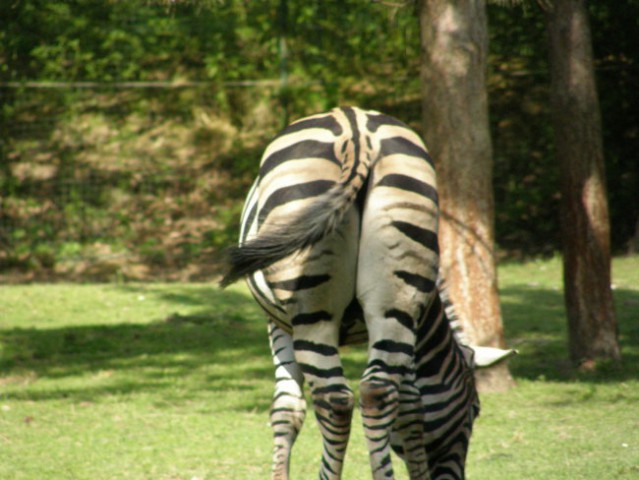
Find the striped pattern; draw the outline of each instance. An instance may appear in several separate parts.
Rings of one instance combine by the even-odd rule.
[[[275,368],[276,385],[270,415],[270,421],[274,434],[274,440],[272,478],[277,479],[288,479],[288,474],[291,449],[304,422],[306,411],[306,404],[303,394],[303,374],[298,364],[295,362],[291,336],[272,322],[269,325],[269,336],[272,355]]]
[[[295,122],[280,133],[266,149],[261,162],[259,175],[249,194],[243,211],[240,245],[229,252],[230,267],[222,286],[246,276],[251,292],[270,318],[269,332],[276,371],[276,388],[271,418],[274,434],[273,478],[287,479],[291,448],[306,416],[302,390],[307,382],[323,441],[319,479],[340,479],[350,428],[354,396],[344,377],[338,346],[368,340],[369,360],[359,385],[360,405],[374,479],[394,478],[390,454],[392,448],[402,456],[413,479],[463,478],[465,456],[473,420],[479,409],[472,373],[472,351],[458,344],[459,329],[451,328],[436,285],[439,253],[437,239],[438,202],[433,162],[419,137],[403,123],[383,114],[351,108],[341,108]]]

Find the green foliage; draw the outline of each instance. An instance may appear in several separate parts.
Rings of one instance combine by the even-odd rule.
[[[6,32],[5,57],[11,60],[10,80],[91,80],[106,81],[175,79],[185,76],[192,79],[195,71],[201,78],[201,71],[212,79],[228,74],[226,78],[241,77],[250,64],[251,74],[269,67],[261,59],[269,57],[262,48],[247,50],[242,53],[253,52],[249,58],[226,53],[240,51],[249,40],[254,47],[257,39],[252,26],[238,27],[238,19],[260,19],[243,11],[242,6],[221,5],[215,9],[200,8],[194,4],[178,3],[169,9],[159,3],[101,2],[82,0],[61,3],[44,0],[26,0],[18,2],[5,2],[3,17],[11,19]]]
[[[73,265],[72,258],[109,256],[105,279],[117,274],[142,278],[204,264],[221,246],[235,242],[240,205],[268,140],[288,121],[341,104],[355,104],[393,114],[419,130],[421,122],[418,24],[409,1],[390,7],[387,2],[266,0],[257,2],[230,0],[121,2],[23,0],[0,3],[0,67],[0,82],[59,82],[67,88],[0,87],[0,269],[46,270],[78,279],[90,265]],[[535,4],[523,2],[516,7],[489,6],[491,124],[494,142],[497,243],[504,254],[511,257],[551,255],[560,248],[558,217],[559,188],[548,103],[548,71],[543,14]],[[634,193],[639,190],[639,170],[634,159],[638,147],[639,101],[636,69],[639,1],[625,1],[623,15],[611,0],[590,5],[603,117],[614,248],[624,251],[635,232],[639,209]],[[118,265],[112,260],[122,254],[128,257]],[[69,254],[68,244],[82,246]]]
[[[613,227],[613,239],[617,245],[627,243],[629,238],[638,234],[636,230],[639,219],[639,203],[635,194],[639,189],[639,168],[637,168],[636,154],[639,143],[639,69],[637,46],[639,42],[639,0],[626,0],[623,4],[623,13],[600,2],[593,2],[589,4],[592,17],[593,49],[597,63],[597,78],[603,119],[604,143],[609,195],[611,207],[611,220]]]
[[[251,479],[268,477],[271,449],[271,430],[267,423],[273,384],[273,374],[263,314],[244,286],[233,286],[223,292],[208,284],[150,284],[118,283],[97,285],[67,284],[7,286],[0,289],[0,425],[0,478],[11,480],[86,478],[101,479]],[[560,480],[636,477],[639,440],[636,405],[639,400],[639,256],[614,260],[615,297],[624,363],[619,369],[601,366],[599,372],[579,373],[569,367],[559,259],[503,266],[499,271],[507,342],[521,353],[509,363],[518,386],[504,394],[482,394],[482,414],[477,421],[470,450],[468,479],[511,480],[525,470],[527,477]],[[321,445],[315,417],[309,414],[293,454],[292,478],[311,478],[316,475]],[[361,478],[369,469],[360,416],[356,413],[347,457],[345,478]],[[346,374],[354,388],[364,368],[366,349],[350,347],[343,350]],[[403,468],[397,464],[398,479],[407,479]]]
[[[89,277],[110,279],[113,274],[138,277],[185,269],[189,264],[208,265],[214,251],[235,241],[241,201],[255,173],[264,145],[288,119],[331,108],[346,94],[365,104],[362,87],[393,68],[393,58],[408,44],[400,32],[415,31],[412,15],[352,1],[337,9],[323,2],[291,3],[286,19],[277,2],[145,3],[75,1],[60,3],[38,0],[2,4],[3,23],[0,56],[7,61],[0,80],[54,82],[92,82],[90,89],[58,88],[50,90],[1,89],[3,112],[0,123],[5,148],[0,175],[3,203],[0,220],[0,268],[20,267],[35,271],[50,270],[61,276],[80,277],[88,270],[95,272]],[[186,87],[134,89],[121,88],[123,82],[199,82]],[[284,59],[279,39],[287,41],[287,88],[258,81],[279,78]],[[382,62],[368,62],[361,54],[383,53]],[[256,88],[235,87],[237,81],[255,82]],[[89,268],[103,254],[107,265]],[[91,262],[75,265],[73,260],[87,255]],[[69,243],[83,246],[69,254]],[[353,35],[353,27],[362,28],[362,35]],[[124,250],[129,258],[115,261]]]
[[[496,233],[500,247],[514,255],[552,254],[560,244],[557,213],[559,205],[559,173],[555,162],[552,138],[551,113],[549,109],[549,74],[546,55],[547,49],[543,16],[536,9],[506,8],[493,6],[489,8],[490,20],[490,74],[489,81],[491,108],[491,128],[493,136]]]
[[[549,107],[549,73],[544,14],[534,2],[522,2],[522,7],[508,8],[489,6],[491,59],[489,83],[492,133],[494,141],[496,212],[496,232],[499,245],[512,254],[551,254],[560,247],[558,217],[559,185]],[[638,35],[639,1],[625,1],[622,15],[617,3],[608,1],[589,4],[596,73],[603,120],[604,151],[607,174],[613,248],[617,251],[626,251],[636,230],[639,208],[634,194],[639,188],[639,171],[634,153],[639,145],[639,105],[637,65],[639,39]]]

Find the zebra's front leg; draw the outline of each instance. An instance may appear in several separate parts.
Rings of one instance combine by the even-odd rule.
[[[428,458],[425,446],[424,419],[424,407],[419,390],[415,383],[415,374],[409,374],[400,387],[399,410],[391,436],[391,443],[394,451],[404,460],[411,479],[429,479]]]
[[[269,338],[273,360],[275,367],[275,390],[270,415],[270,421],[274,436],[274,441],[272,465],[272,480],[288,480],[289,476],[290,458],[293,445],[304,422],[306,411],[306,402],[303,395],[303,386],[304,380],[302,372],[294,357],[293,341],[291,336],[272,322],[269,322]]]

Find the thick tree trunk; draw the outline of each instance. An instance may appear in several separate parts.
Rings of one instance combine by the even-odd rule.
[[[561,174],[561,218],[564,258],[564,291],[568,318],[570,355],[573,362],[588,367],[598,358],[620,360],[616,318],[611,289],[610,232],[604,168],[600,110],[596,90],[588,16],[585,0],[554,0],[554,8],[547,13],[547,24],[550,42],[550,54],[553,110],[556,148]]]
[[[440,232],[441,270],[448,283],[457,312],[475,345],[504,347],[504,340],[498,292],[494,252],[494,216],[492,174],[492,149],[489,129],[486,85],[487,23],[484,0],[422,0],[419,5],[419,12],[423,60],[421,73],[425,138],[437,166],[441,213]],[[506,365],[483,372],[479,380],[482,389],[502,390],[510,387],[513,382]]]

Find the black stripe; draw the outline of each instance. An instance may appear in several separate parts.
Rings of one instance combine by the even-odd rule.
[[[435,431],[449,424],[456,424],[463,423],[467,418],[465,414],[461,413],[466,410],[468,406],[467,401],[468,395],[466,390],[463,389],[453,395],[448,397],[445,402],[441,402],[437,405],[441,408],[442,416],[439,417],[427,422],[424,422],[424,425],[428,431]],[[429,409],[432,407],[429,403]]]
[[[333,468],[331,466],[326,459],[324,453],[321,458],[322,464],[324,468],[324,470],[328,470],[331,474],[335,476],[337,475]],[[328,437],[327,437],[323,439],[325,440],[324,441],[329,443],[333,443],[335,442],[330,442],[328,441]],[[328,450],[325,450],[326,453],[333,458],[333,457]],[[324,472],[319,472],[322,473]]]
[[[431,474],[432,478],[456,478],[459,474],[457,472],[463,470],[463,464],[464,462],[460,455],[454,455],[454,457],[447,461],[454,464],[455,467],[442,464],[438,464],[434,467],[435,469]],[[453,457],[453,455],[449,456]]]
[[[378,372],[384,372],[393,375],[397,374],[402,375],[406,375],[411,373],[411,369],[405,365],[390,365],[380,359],[374,359],[368,363],[367,369],[369,370],[369,376]]]
[[[295,350],[300,350],[309,351],[324,356],[330,356],[337,355],[338,351],[335,347],[327,345],[304,340],[294,340],[293,346]]]
[[[332,315],[328,312],[322,310],[317,312],[307,313],[301,313],[296,315],[292,318],[291,322],[293,326],[306,325],[311,325],[317,323],[321,321],[328,321],[333,319]]]
[[[255,218],[257,211],[257,202],[255,202],[247,214],[244,218],[243,226],[245,226],[244,230],[244,234],[240,240],[241,243],[245,242],[250,230],[252,224]]]
[[[381,186],[392,187],[407,191],[413,192],[423,196],[438,204],[438,195],[437,191],[433,186],[409,176],[401,174],[390,174],[383,177],[375,186]]]
[[[381,152],[382,156],[397,154],[402,154],[424,159],[433,167],[433,162],[430,156],[424,148],[403,137],[398,136],[382,140],[381,145]]]
[[[396,126],[408,129],[411,129],[406,124],[397,119],[393,117],[382,114],[367,114],[367,124],[366,126],[368,130],[374,133],[382,126],[388,125],[389,126]]]
[[[355,112],[352,107],[345,107],[341,109],[347,118],[352,131],[352,138],[358,139],[360,134]]]
[[[392,463],[391,460],[390,454],[389,454],[385,456],[380,463],[380,468],[386,467]],[[389,472],[388,472],[386,473],[391,473]]]
[[[350,174],[344,183],[348,185],[357,174],[357,172],[359,165],[361,152],[360,137],[360,132],[355,111],[351,108],[341,108],[349,122],[351,129],[352,139],[354,146],[354,156]]]
[[[468,437],[470,433],[469,429],[472,425],[468,425],[469,419],[463,415],[460,419],[459,417],[456,422],[452,423],[446,431],[441,432],[439,436],[433,439],[433,441],[427,443],[427,447],[428,451],[440,451],[443,444],[450,445],[456,443],[462,443],[467,450],[468,441]],[[440,477],[432,477],[436,479]],[[454,434],[457,430],[457,435]]]
[[[330,384],[325,386],[319,387],[315,387],[313,391],[315,395],[321,395],[333,393],[343,393],[349,395],[353,393],[348,386],[341,384]]]
[[[331,131],[336,136],[340,136],[343,130],[340,124],[332,114],[321,117],[304,119],[293,123],[284,128],[275,138],[278,138],[293,133],[309,129],[316,128],[325,129]]]
[[[436,233],[430,230],[422,228],[413,224],[402,221],[394,221],[390,224],[399,230],[399,231],[412,240],[437,253],[439,253],[438,244],[438,238]]]
[[[273,356],[277,356],[280,352],[285,351],[287,348],[287,346],[283,346],[279,348],[278,348],[273,351]],[[280,364],[283,363],[287,363],[285,362],[280,362]]]
[[[249,275],[247,279],[252,288],[252,290],[254,293],[254,297],[260,306],[271,316],[276,316],[273,312],[269,311],[271,308],[278,311],[279,313],[283,315],[287,312],[279,305],[272,303],[264,292],[257,284],[255,280],[253,275]]]
[[[420,357],[418,368],[418,374],[419,378],[425,378],[434,376],[440,374],[443,366],[448,356],[453,354],[451,350],[450,337],[446,338],[450,330],[442,322],[431,335],[427,342],[420,346],[418,357]],[[440,350],[426,361],[423,361],[424,356],[438,347],[445,342],[449,343],[447,347]],[[427,332],[423,332],[425,335]]]
[[[265,202],[259,214],[259,224],[261,225],[265,220],[273,209],[284,204],[297,200],[320,195],[328,190],[333,186],[335,182],[327,180],[317,180],[281,188],[272,193]]]
[[[277,426],[284,425],[292,425],[292,423],[287,419],[288,420],[271,421],[270,424],[272,428]],[[279,436],[283,436],[287,434],[289,432],[278,432],[280,433],[275,432],[274,434],[276,437]]]
[[[284,397],[290,397],[294,399],[301,399],[301,397],[292,393],[283,391],[275,395],[272,400],[273,404],[276,404],[276,401]],[[285,411],[283,412],[294,411],[296,410],[294,408],[289,406],[290,407],[281,407],[273,408],[271,409],[271,413],[276,412]]]
[[[384,313],[385,318],[393,318],[397,320],[400,324],[412,331],[414,330],[414,326],[415,322],[411,315],[405,312],[398,309],[390,309]]]
[[[425,319],[425,323],[429,326],[431,326],[437,322],[439,316],[444,314],[445,311],[443,307],[443,304],[439,295],[435,295],[430,305]]]
[[[435,321],[439,323],[424,323],[418,334],[423,341],[421,348],[425,351],[432,351],[441,345],[445,342],[450,342],[452,338],[452,331],[446,320],[440,317]]]
[[[466,365],[462,352],[458,350],[460,348],[456,345],[451,344],[450,339],[453,337],[449,337],[449,348],[452,352],[451,356],[447,360],[447,366],[445,370],[442,378],[446,381],[454,382],[458,379],[462,377],[463,371]]]
[[[426,293],[431,292],[435,285],[434,281],[426,277],[416,274],[411,273],[406,271],[394,271],[393,273],[398,277],[408,284],[416,288],[420,291]]]
[[[343,376],[343,371],[342,367],[336,367],[329,369],[324,369],[316,367],[317,366],[301,363],[299,365],[303,373],[312,375],[317,377],[324,378],[331,378],[336,377]]]
[[[283,163],[290,160],[297,160],[311,158],[321,158],[341,166],[341,162],[336,156],[334,150],[334,142],[322,142],[314,140],[304,140],[295,143],[273,153],[264,159],[260,167],[259,175],[262,179],[271,171]]]
[[[291,408],[275,408],[277,409],[272,409],[270,410],[270,414],[272,415],[280,413],[295,413],[296,411],[295,409]]]
[[[443,313],[442,304],[436,296],[421,324],[417,335],[422,341],[424,348],[429,349],[436,348],[441,342],[445,341],[446,335],[453,335],[450,325]]]
[[[402,342],[396,342],[392,340],[380,340],[372,345],[372,348],[383,351],[391,353],[402,353],[412,357],[414,352],[413,346]]]
[[[310,288],[317,286],[330,280],[331,276],[328,274],[322,274],[320,275],[305,275],[298,278],[298,283],[297,288],[298,290]]]
[[[327,274],[323,274],[321,275],[303,275],[294,279],[271,282],[270,285],[272,289],[277,289],[291,291],[306,289],[315,287],[330,280],[331,276]]]

